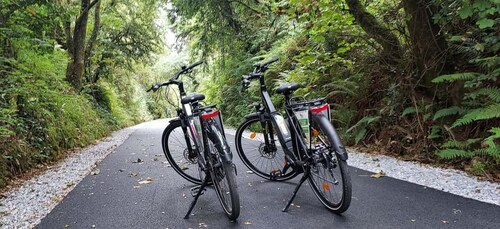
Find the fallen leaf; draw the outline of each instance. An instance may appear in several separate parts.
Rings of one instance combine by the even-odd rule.
[[[148,184],[152,182],[152,178],[151,177],[147,177],[145,180],[139,181],[139,184]]]
[[[370,176],[372,178],[380,178],[385,176],[385,174],[383,170],[378,171],[380,172],[375,173]]]
[[[94,175],[99,175],[100,173],[100,169],[97,168],[95,169],[89,174]]]
[[[70,226],[71,225],[66,225],[68,224],[64,225],[64,228],[69,228]]]
[[[250,187],[252,187],[252,183],[249,182],[248,185]]]
[[[247,225],[252,225],[252,222],[248,220],[249,221],[245,221],[244,224]]]
[[[199,228],[207,228],[207,224],[203,223],[199,223]]]

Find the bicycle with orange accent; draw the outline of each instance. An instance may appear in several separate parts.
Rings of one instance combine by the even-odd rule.
[[[255,113],[247,115],[243,123],[238,127],[235,138],[236,148],[239,156],[245,165],[257,175],[268,180],[279,181],[288,180],[302,173],[303,175],[283,211],[287,211],[304,181],[308,180],[316,196],[324,206],[335,213],[339,214],[346,211],[350,206],[352,191],[351,182],[347,162],[347,152],[330,120],[330,106],[324,98],[308,100],[292,96],[293,92],[298,89],[299,85],[294,83],[282,85],[275,90],[285,96],[285,103],[286,119],[275,110],[265,83],[264,74],[270,64],[279,60],[276,58],[264,63],[255,65],[254,71],[249,75],[242,77],[243,88],[248,88],[251,80],[259,80],[262,104],[254,104]]]

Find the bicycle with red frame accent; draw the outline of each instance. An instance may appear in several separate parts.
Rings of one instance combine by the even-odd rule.
[[[243,88],[248,88],[251,80],[259,80],[262,104],[254,104],[255,112],[246,116],[244,122],[238,127],[235,138],[236,148],[239,156],[247,167],[257,175],[268,180],[279,181],[288,180],[303,172],[303,175],[283,211],[287,211],[304,181],[308,180],[316,196],[324,206],[335,213],[340,214],[348,209],[351,201],[352,190],[350,177],[347,162],[347,152],[330,120],[330,106],[324,98],[306,100],[292,95],[300,86],[294,83],[283,85],[277,88],[276,92],[284,95],[285,103],[286,119],[277,112],[272,102],[265,84],[264,73],[270,64],[279,60],[276,58],[261,64],[254,65],[255,69],[251,74],[243,77]]]
[[[148,91],[156,91],[162,87],[173,85],[177,85],[179,90],[181,106],[176,109],[178,117],[170,120],[162,135],[162,145],[164,153],[171,167],[180,175],[187,180],[198,185],[191,189],[191,194],[194,198],[187,213],[184,218],[189,218],[190,214],[194,207],[199,197],[205,191],[205,187],[213,184],[219,200],[226,215],[232,220],[236,220],[240,213],[239,195],[237,191],[236,176],[236,169],[232,161],[232,154],[225,137],[221,114],[215,105],[202,106],[200,101],[204,100],[205,96],[201,94],[196,94],[186,95],[183,82],[178,78],[182,75],[192,72],[192,68],[202,64],[202,60],[187,67],[183,66],[181,70],[174,75],[168,82],[154,84]]]

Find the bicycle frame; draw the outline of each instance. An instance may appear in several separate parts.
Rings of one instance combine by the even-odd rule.
[[[264,125],[264,117],[269,116],[273,125],[270,128],[270,135],[265,135],[264,138],[266,145],[273,140],[267,138],[273,135],[273,131],[272,127],[279,127],[276,128],[278,139],[285,153],[285,158],[294,164],[301,164],[310,159],[310,153],[311,147],[307,147],[307,143],[303,137],[304,133],[293,110],[291,99],[291,94],[285,94],[285,108],[287,119],[287,126],[284,126],[286,134],[281,127],[280,129],[279,117],[281,117],[274,107],[265,83],[264,75],[260,73],[259,78],[261,99],[265,109],[259,109],[260,105],[255,107],[261,119],[262,125]],[[347,154],[343,145],[334,127],[331,125],[324,125],[329,127],[327,131],[332,132],[334,137],[332,139],[328,139],[332,144],[334,152],[338,155],[341,160],[347,160]],[[308,116],[318,123],[323,122],[325,118],[329,123],[329,118],[319,113],[308,111]]]

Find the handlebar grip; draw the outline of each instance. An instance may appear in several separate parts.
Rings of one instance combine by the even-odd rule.
[[[157,83],[153,85],[152,86],[152,87],[145,92],[150,92],[151,91],[155,92],[162,86]]]
[[[248,88],[250,83],[251,82],[247,79],[243,79],[242,82],[243,89],[244,88]]]
[[[186,68],[187,69],[191,69],[203,63],[205,61],[201,60],[199,61],[194,63]]]

